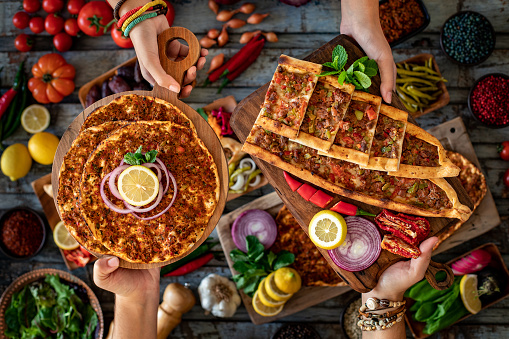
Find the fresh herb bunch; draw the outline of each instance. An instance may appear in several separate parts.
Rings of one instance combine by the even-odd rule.
[[[243,289],[246,294],[252,297],[256,291],[262,279],[277,269],[290,265],[294,262],[295,258],[294,254],[287,251],[283,250],[276,254],[271,251],[263,249],[265,248],[255,236],[249,235],[246,238],[248,252],[245,253],[238,249],[230,251],[230,257],[234,262],[233,268],[240,273],[232,277],[236,284],[238,289]]]
[[[11,302],[5,313],[6,330],[3,334],[8,338],[75,338],[90,339],[95,338],[95,330],[98,324],[98,317],[88,300],[82,300],[69,285],[60,282],[59,276],[47,274],[44,281],[38,281],[26,286],[12,296]]]
[[[370,59],[366,56],[356,60],[345,72],[344,68],[348,59],[348,55],[344,47],[338,44],[334,49],[332,55],[332,62],[327,62],[322,65],[334,69],[334,71],[329,71],[323,72],[317,76],[338,75],[338,80],[339,84],[350,83],[355,85],[355,89],[367,91],[367,90],[371,85],[371,78],[377,74],[378,70],[378,66],[375,60]]]
[[[127,153],[124,157],[124,162],[131,165],[140,165],[144,163],[151,163],[155,162],[158,151],[156,150],[152,150],[143,154],[141,153],[142,147],[143,146],[139,146],[135,153],[130,153],[132,152]]]

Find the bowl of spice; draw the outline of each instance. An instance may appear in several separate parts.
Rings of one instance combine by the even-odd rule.
[[[283,325],[272,337],[272,339],[319,339],[321,338],[317,331],[311,326],[307,324],[300,323],[298,324],[291,324]]]
[[[487,127],[492,128],[502,128],[509,125],[509,95],[509,76],[499,73],[491,73],[483,76],[476,81],[469,92],[468,101],[468,107],[471,114],[478,122]]]
[[[383,0],[379,2],[379,14],[381,26],[384,34],[391,47],[393,47],[409,39],[424,30],[430,24],[430,17],[423,2],[420,0]]]
[[[357,325],[359,313],[359,310],[362,304],[362,299],[357,293],[354,298],[353,298],[348,302],[348,306],[343,310],[341,317],[341,323],[344,336],[349,339],[362,339],[362,331],[358,325]]]
[[[477,65],[485,61],[493,52],[495,45],[495,33],[493,27],[486,17],[477,12],[469,11],[460,11],[447,19],[442,28],[440,38],[440,44],[442,49],[448,58],[455,63],[466,66],[472,66]]]
[[[43,221],[37,213],[31,209],[24,207],[20,207],[6,211],[0,218],[0,250],[7,256],[13,259],[27,259],[32,257],[38,253],[43,247],[46,236],[45,226]]]

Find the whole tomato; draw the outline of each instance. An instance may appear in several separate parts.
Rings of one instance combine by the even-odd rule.
[[[49,14],[46,18],[44,24],[45,29],[48,33],[52,35],[56,35],[57,34],[63,30],[65,21],[62,17],[56,14]]]
[[[67,8],[68,12],[72,15],[78,15],[81,9],[85,4],[85,0],[69,0],[67,4]]]
[[[65,21],[64,28],[65,32],[71,36],[77,36],[80,31],[77,21],[75,18],[70,18]]]
[[[109,28],[105,27],[113,20],[113,12],[110,6],[104,1],[91,1],[83,6],[79,12],[78,17],[78,23],[79,27],[86,35],[93,36],[100,36],[106,33]]]
[[[504,175],[503,180],[506,187],[509,187],[509,169],[507,169]]]
[[[43,104],[47,104],[51,102],[56,103],[60,102],[65,96],[69,95],[74,91],[75,85],[73,80],[75,76],[75,69],[72,65],[68,64],[60,54],[54,53],[48,53],[50,54],[43,55],[32,68],[32,73],[34,77],[29,80],[28,87],[36,101]]]
[[[24,29],[29,26],[30,17],[28,13],[21,11],[16,13],[15,13],[12,20],[15,27],[19,29]]]
[[[50,14],[58,12],[62,10],[64,6],[65,5],[64,0],[43,0],[42,4],[43,10]]]
[[[21,34],[16,37],[14,42],[15,44],[15,48],[21,52],[26,52],[30,51],[33,47],[34,42],[29,35],[25,34]]]
[[[111,34],[112,38],[117,45],[122,48],[133,48],[133,44],[130,38],[128,37],[124,37],[123,33],[119,28],[115,27],[111,30]]]
[[[23,8],[26,12],[30,13],[34,13],[38,11],[40,9],[41,5],[39,0],[23,0]]]
[[[29,27],[32,32],[36,34],[42,33],[44,30],[44,18],[37,16],[36,17],[32,17],[29,22]]]
[[[504,141],[497,147],[497,151],[499,152],[501,159],[506,160],[504,161],[509,161],[509,141]]]
[[[72,37],[68,34],[64,32],[60,32],[62,33],[59,33],[53,37],[53,43],[56,49],[60,52],[65,52],[69,50],[71,48],[72,44]]]

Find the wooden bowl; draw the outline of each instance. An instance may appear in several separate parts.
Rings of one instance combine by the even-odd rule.
[[[87,292],[90,304],[97,314],[98,318],[98,324],[96,328],[95,335],[95,339],[102,339],[104,332],[104,320],[99,301],[94,293],[87,284],[75,276],[65,271],[48,268],[46,269],[34,270],[23,275],[17,278],[14,282],[9,285],[0,298],[0,333],[3,334],[6,329],[5,316],[5,312],[9,305],[13,294],[17,292],[26,285],[44,278],[46,274],[55,274],[65,281],[72,283],[84,288]]]
[[[437,86],[443,92],[438,99],[429,106],[422,112],[409,113],[415,118],[419,117],[443,107],[447,105],[450,100],[450,96],[447,90],[446,86],[444,82],[439,82]],[[397,63],[413,63],[423,65],[425,61],[431,57],[433,64],[433,70],[437,72],[441,78],[442,75],[438,67],[438,65],[433,55],[428,53],[422,53]]]
[[[476,248],[468,252],[461,256],[449,261],[446,265],[450,265],[454,262],[468,255],[475,250],[482,249],[491,254],[491,261],[488,266],[497,269],[504,277],[506,282],[509,282],[509,273],[498,247],[492,243],[487,243]],[[415,300],[409,298],[405,298],[407,302],[407,308],[405,314],[405,319],[414,337],[418,339],[426,338],[431,336],[423,333],[423,330],[426,324],[425,323],[414,320],[410,311],[409,310]],[[481,311],[495,304],[509,296],[509,284],[506,284],[505,288],[501,291],[502,295],[497,299],[485,305],[483,305]],[[468,314],[449,326],[452,326],[456,323],[462,321],[474,314]]]

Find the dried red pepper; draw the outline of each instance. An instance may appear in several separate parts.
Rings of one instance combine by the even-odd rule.
[[[370,213],[363,210],[352,204],[347,203],[342,201],[340,201],[334,205],[331,209],[331,210],[339,213],[342,214],[353,216],[357,216],[361,215],[368,216],[375,216],[375,214]]]
[[[412,245],[416,246],[425,239],[426,239],[430,231],[430,226],[428,221],[424,218],[411,216],[400,213],[396,215],[384,209],[375,219],[375,221],[381,229],[388,231]]]
[[[385,235],[382,241],[381,246],[383,249],[387,250],[392,253],[408,258],[412,258],[417,259],[421,254],[420,250],[417,247],[407,243],[403,240],[393,235]]]

